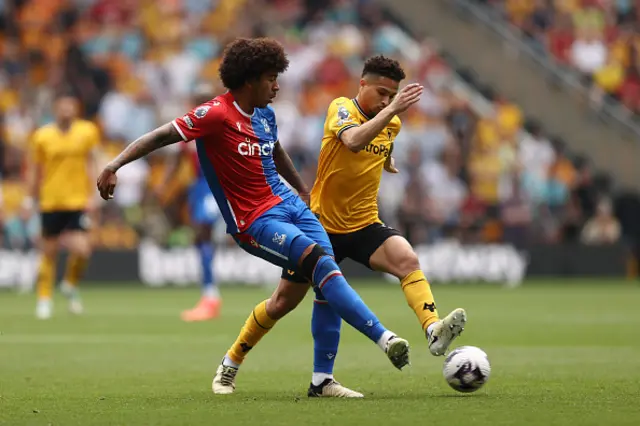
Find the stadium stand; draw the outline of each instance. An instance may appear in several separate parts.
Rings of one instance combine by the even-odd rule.
[[[560,64],[574,69],[580,74],[584,82],[592,87],[593,96],[596,101],[611,100],[619,102],[635,114],[640,113],[640,70],[638,66],[639,41],[637,30],[640,16],[636,1],[626,0],[605,1],[601,0],[541,0],[533,1],[511,0],[478,0],[498,9],[510,23],[522,30],[527,41],[553,58]]]
[[[385,176],[379,197],[382,219],[403,231],[414,244],[452,237],[468,242],[505,241],[521,246],[534,242],[579,241],[585,224],[596,222],[588,230],[620,226],[610,207],[611,184],[607,177],[597,179],[588,159],[572,157],[562,140],[547,135],[540,124],[526,119],[520,107],[455,67],[454,58],[448,58],[433,39],[417,40],[373,3],[344,0],[331,2],[211,0],[82,0],[26,0],[2,3],[2,77],[0,83],[0,112],[3,119],[1,176],[4,247],[25,248],[37,243],[37,218],[21,216],[23,166],[32,130],[51,119],[51,97],[57,87],[71,86],[82,99],[86,117],[99,123],[103,133],[102,151],[105,161],[142,133],[185,112],[192,92],[201,81],[217,81],[218,58],[222,47],[236,36],[272,35],[282,41],[290,56],[291,68],[281,79],[281,88],[276,104],[280,138],[306,180],[312,184],[326,110],[334,96],[355,95],[363,58],[375,52],[398,58],[406,69],[409,81],[421,81],[427,89],[421,103],[405,115],[395,151],[401,174]],[[164,152],[123,168],[116,204],[98,210],[93,240],[100,248],[134,247],[140,238],[151,238],[165,245],[185,245],[191,239],[182,191],[191,176],[186,163],[160,199],[152,191],[162,175],[162,156],[174,153],[169,147]],[[584,241],[616,241],[620,235],[613,232],[590,232]],[[522,25],[533,13],[527,7],[506,9]],[[142,13],[133,12],[143,2]],[[607,238],[590,238],[605,233]]]

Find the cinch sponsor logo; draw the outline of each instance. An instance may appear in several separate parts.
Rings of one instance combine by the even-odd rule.
[[[275,143],[271,142],[260,144],[256,142],[251,142],[247,137],[246,142],[239,143],[238,147],[238,151],[240,155],[247,156],[264,156],[268,157],[272,156]]]
[[[390,153],[390,151],[388,147],[382,144],[377,145],[371,144],[369,144],[363,149],[367,152],[377,155],[388,157]]]

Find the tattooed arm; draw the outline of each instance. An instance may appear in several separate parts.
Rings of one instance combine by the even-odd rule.
[[[142,136],[133,142],[128,146],[113,160],[107,165],[98,178],[97,186],[101,196],[105,200],[113,198],[113,195],[117,181],[116,173],[121,167],[142,157],[160,148],[184,140],[172,123],[168,123]]]
[[[105,168],[115,172],[123,166],[144,156],[162,147],[179,142],[183,140],[181,136],[176,129],[170,122],[142,136],[129,145],[113,160]]]
[[[307,186],[304,182],[293,164],[292,160],[284,149],[279,141],[275,144],[273,156],[277,172],[292,186],[297,190],[301,198],[308,204],[309,190]]]

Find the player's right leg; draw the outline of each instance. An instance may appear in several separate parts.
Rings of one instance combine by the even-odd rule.
[[[37,295],[36,316],[39,319],[48,319],[52,316],[53,310],[53,303],[52,299],[54,286],[56,275],[56,262],[57,258],[59,237],[64,227],[64,223],[59,212],[43,212],[41,215],[41,227],[42,229],[40,247],[41,256],[38,271],[36,286]]]
[[[394,230],[383,226],[373,226],[371,230],[371,236],[362,238],[383,242],[379,244],[367,244],[372,247],[379,246],[369,257],[370,267],[376,270],[392,274],[399,279],[408,304],[415,313],[427,338],[430,351],[435,356],[443,356],[454,339],[458,337],[463,330],[466,323],[466,313],[463,309],[457,308],[444,318],[439,318],[434,298],[429,283],[421,269],[418,258],[409,242]],[[380,239],[375,235],[381,235]],[[389,235],[385,236],[386,231]]]

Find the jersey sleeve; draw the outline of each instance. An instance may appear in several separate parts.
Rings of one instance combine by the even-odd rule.
[[[222,103],[217,101],[212,101],[198,106],[183,116],[174,120],[172,124],[185,142],[193,140],[219,131],[224,120],[226,109]]]
[[[346,98],[338,98],[332,102],[328,110],[327,117],[327,128],[328,132],[340,140],[341,135],[345,130],[359,126],[357,119],[357,113],[355,105]]]

